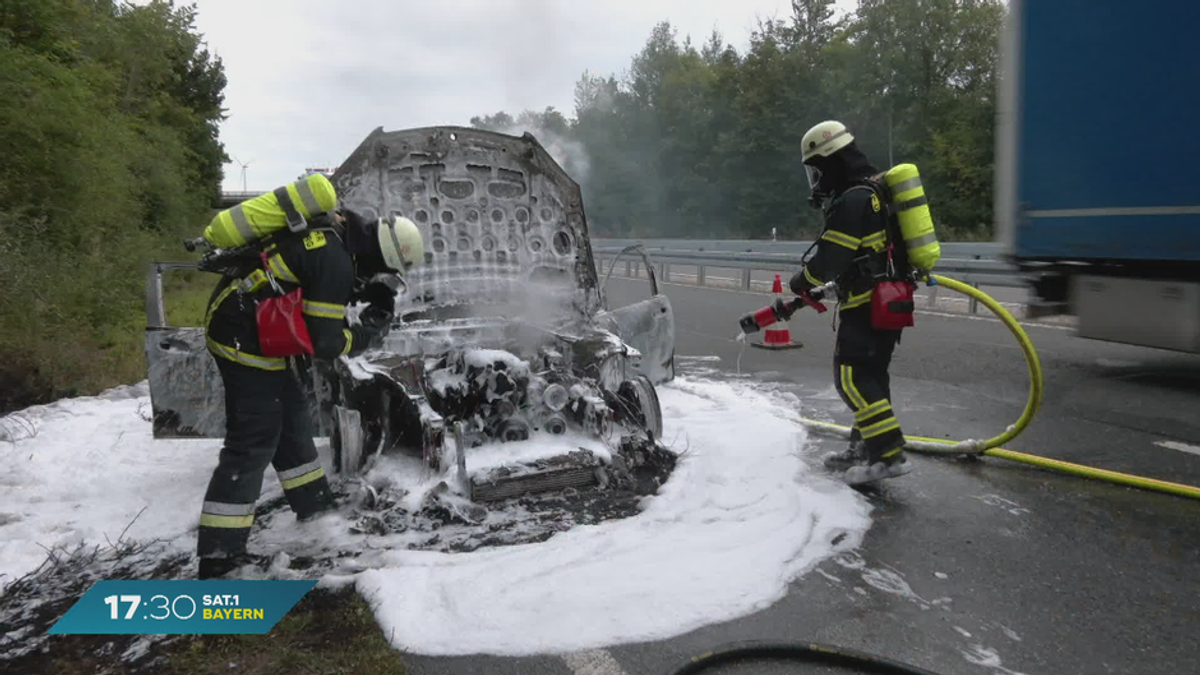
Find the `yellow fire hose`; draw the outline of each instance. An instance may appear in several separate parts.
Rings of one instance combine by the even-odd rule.
[[[1011,331],[1022,347],[1028,366],[1031,384],[1025,408],[1019,419],[1001,434],[991,439],[955,441],[932,438],[906,436],[906,449],[932,454],[979,454],[1011,460],[1085,477],[1133,487],[1200,499],[1200,487],[1176,483],[1096,468],[1004,449],[999,447],[1017,436],[1032,420],[1041,402],[1043,391],[1043,378],[1039,359],[1030,339],[1020,325],[1005,308],[987,294],[967,284],[939,275],[932,275],[936,283],[973,298],[987,306]],[[811,429],[849,438],[851,427],[800,417],[801,423]]]

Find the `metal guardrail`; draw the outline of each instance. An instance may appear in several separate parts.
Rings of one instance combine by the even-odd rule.
[[[781,273],[787,278],[801,267],[801,258],[811,245],[812,241],[780,242],[741,240],[615,239],[592,239],[594,254],[605,269],[625,247],[640,243],[650,255],[657,266],[658,278],[664,281],[671,281],[671,265],[695,268],[696,284],[705,286],[708,267],[741,271],[740,288],[747,291],[753,288],[755,271]],[[1029,276],[1019,272],[1016,267],[1001,259],[1004,245],[993,243],[942,243],[942,255],[936,267],[937,272],[974,286],[1025,288],[1029,286]],[[628,257],[625,261],[625,277],[637,276],[640,262]],[[977,311],[977,300],[970,301],[971,313]]]
[[[593,248],[612,248],[619,249],[636,244],[642,244],[651,255],[661,251],[677,251],[758,253],[801,256],[813,242],[807,241],[733,240],[673,239],[613,239],[592,237]],[[941,242],[942,258],[1000,260],[1005,250],[1004,244],[993,242]]]

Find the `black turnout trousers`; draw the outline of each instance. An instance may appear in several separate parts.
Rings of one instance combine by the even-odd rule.
[[[225,389],[226,435],[217,466],[210,479],[202,509],[198,539],[198,556],[213,558],[233,557],[245,552],[265,471],[269,464],[273,466],[292,510],[300,517],[307,517],[328,507],[332,502],[332,493],[313,440],[312,418],[306,393],[292,369],[266,370],[216,358]]]
[[[892,409],[889,368],[895,348],[900,339],[901,331],[876,330],[871,326],[869,305],[841,311],[833,364],[835,386],[841,398],[853,413],[852,439],[862,439],[871,462],[890,457],[900,452],[904,444],[903,433]]]

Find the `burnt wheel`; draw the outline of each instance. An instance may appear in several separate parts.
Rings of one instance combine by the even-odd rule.
[[[618,393],[627,421],[649,432],[656,441],[661,437],[663,427],[661,407],[655,388],[647,377],[639,375],[632,379],[624,381],[620,386]]]

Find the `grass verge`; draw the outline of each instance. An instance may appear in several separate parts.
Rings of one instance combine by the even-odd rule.
[[[313,590],[266,635],[221,635],[196,637],[181,645],[174,645],[167,659],[169,667],[162,672],[173,674],[215,675],[236,672],[240,675],[264,675],[276,673],[302,673],[314,675],[336,675],[346,673],[368,673],[386,675],[403,675],[404,669],[399,653],[393,650],[382,633],[368,605],[351,586],[337,591]]]
[[[77,299],[74,305],[61,300],[61,307],[45,310],[59,323],[45,324],[36,319],[37,313],[13,301],[0,308],[0,376],[0,415],[32,405],[69,397],[93,395],[113,386],[135,383],[146,379],[145,329],[147,324],[144,296],[121,291],[121,301],[112,303],[104,313],[90,321],[84,314],[91,301]],[[169,326],[202,326],[206,307],[218,277],[214,274],[190,271],[171,273],[164,278],[164,299]]]
[[[273,675],[279,673],[314,675],[344,675],[357,674],[403,675],[405,670],[400,652],[391,648],[367,604],[351,585],[338,590],[313,589],[266,635],[225,635],[179,636],[152,645],[146,655],[133,662],[124,662],[120,657],[137,636],[75,635],[50,637],[42,649],[11,661],[0,660],[0,668],[6,675],[55,673],[61,675],[90,675],[101,672],[111,675],[131,675],[149,673],[168,675]]]

